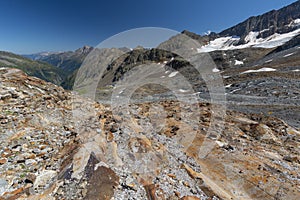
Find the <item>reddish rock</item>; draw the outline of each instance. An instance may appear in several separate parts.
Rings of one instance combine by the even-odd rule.
[[[1,158],[0,161],[0,165],[5,164],[7,161],[7,159],[5,158]]]
[[[200,198],[193,196],[184,196],[186,197],[182,197],[181,200],[200,200]]]

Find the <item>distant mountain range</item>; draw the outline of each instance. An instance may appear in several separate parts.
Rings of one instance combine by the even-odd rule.
[[[94,48],[89,46],[85,46],[83,47],[78,49],[74,51],[60,52],[44,52],[35,54],[25,55],[24,56],[31,59],[45,62],[64,70],[64,71],[71,72],[79,68],[84,59],[93,49]]]
[[[63,72],[62,76],[65,78],[60,82],[60,85],[64,87],[66,89],[72,89],[72,88],[76,74],[77,69],[80,67],[85,58],[94,48],[89,46],[85,46],[83,47],[78,49],[74,51],[60,52],[43,52],[35,54],[26,55],[22,55],[35,61],[40,61],[49,64],[62,71]]]
[[[252,17],[238,24],[219,33],[212,33],[202,36],[185,30],[182,33],[199,42],[198,52],[209,52],[217,65],[221,69],[235,66],[236,60],[244,59],[242,63],[240,60],[239,65],[243,65],[256,62],[268,54],[274,53],[289,49],[294,47],[299,46],[300,22],[300,0],[294,3],[279,10],[273,10],[262,15],[258,16]],[[32,59],[33,66],[49,64],[42,69],[43,73],[32,72],[36,70],[34,70],[23,67],[25,71],[49,81],[62,85],[65,89],[71,89],[78,69],[86,57],[94,48],[89,46],[85,46],[74,51],[60,52],[46,52],[28,55],[23,56]],[[141,54],[149,54],[143,50],[127,55],[130,57],[139,57],[139,62],[144,62],[144,60],[151,60],[152,58],[146,55],[137,56],[137,52]],[[229,51],[225,54],[232,55],[225,58],[220,51]],[[157,57],[152,61],[165,59],[164,55],[162,58]],[[44,75],[48,69],[51,76]],[[163,43],[174,42],[174,40],[170,40]],[[52,74],[57,72],[57,76]],[[163,55],[166,53],[157,53]],[[53,78],[54,75],[58,77]],[[175,62],[173,61],[173,67]]]
[[[62,84],[62,83],[65,79],[65,74],[62,69],[56,67],[52,65],[45,62],[38,61],[34,61],[30,59],[12,53],[1,51],[0,52],[0,67],[9,67],[18,68],[22,70],[28,74],[29,75],[37,77],[47,81],[52,82],[58,85]]]

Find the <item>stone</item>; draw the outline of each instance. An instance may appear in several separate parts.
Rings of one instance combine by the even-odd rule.
[[[52,170],[43,170],[39,175],[38,174],[34,183],[34,189],[37,189],[44,188],[50,185],[51,184],[51,180],[52,180],[57,176],[57,172]]]
[[[258,136],[261,140],[266,141],[278,142],[278,140],[273,133],[273,132],[268,126],[263,124],[258,124],[260,125],[256,126],[256,130],[258,134]]]
[[[37,161],[33,159],[29,159],[25,160],[25,165],[29,166],[33,166],[37,165]]]
[[[2,165],[6,163],[7,163],[7,158],[1,158],[0,161],[0,165]]]
[[[36,179],[36,175],[32,173],[28,173],[26,176],[25,181],[27,183],[35,184],[34,183]]]
[[[200,198],[193,196],[186,196],[184,197],[183,197],[179,200],[200,200]]]
[[[4,179],[1,179],[0,177],[0,196],[5,192],[6,192],[9,186],[8,182]]]
[[[91,177],[88,182],[87,189],[87,193],[84,199],[103,200],[110,200],[114,195],[114,190],[118,184],[119,183],[119,179],[113,170],[110,169],[103,166],[99,167],[93,172]]]
[[[201,178],[201,174],[195,171],[190,167],[186,164],[183,164],[182,167],[186,170],[190,177],[194,179],[199,178]]]
[[[106,140],[109,142],[113,141],[114,137],[112,132],[108,132],[106,136]]]

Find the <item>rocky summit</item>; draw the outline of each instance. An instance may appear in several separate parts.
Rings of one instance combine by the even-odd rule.
[[[181,105],[177,100],[168,100],[152,102],[133,103],[129,105],[134,112],[129,119],[124,112],[112,112],[110,105],[100,104],[66,91],[55,85],[27,75],[18,69],[10,68],[0,68],[0,136],[1,140],[0,157],[0,199],[88,199],[95,200],[114,199],[118,200],[129,199],[180,199],[184,200],[211,199],[298,199],[300,192],[299,173],[300,161],[299,152],[300,132],[278,118],[260,114],[243,114],[237,111],[227,111],[223,121],[216,114],[220,106],[207,103],[196,103],[200,113],[198,118],[189,105]],[[219,134],[207,134],[211,124],[224,127]],[[160,109],[164,110],[163,115],[164,123],[158,115]],[[208,150],[203,156],[199,155]],[[185,118],[195,119],[190,121]]]

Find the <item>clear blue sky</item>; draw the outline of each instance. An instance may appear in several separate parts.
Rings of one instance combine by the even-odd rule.
[[[47,51],[73,50],[85,45],[95,46],[105,39],[118,33],[129,29],[141,27],[160,27],[172,29],[180,32],[186,29],[201,34],[209,30],[217,32],[234,25],[246,19],[251,16],[262,14],[273,9],[278,9],[297,0],[117,0],[106,0],[108,1],[95,0],[0,0],[0,50],[9,51],[22,54]]]

